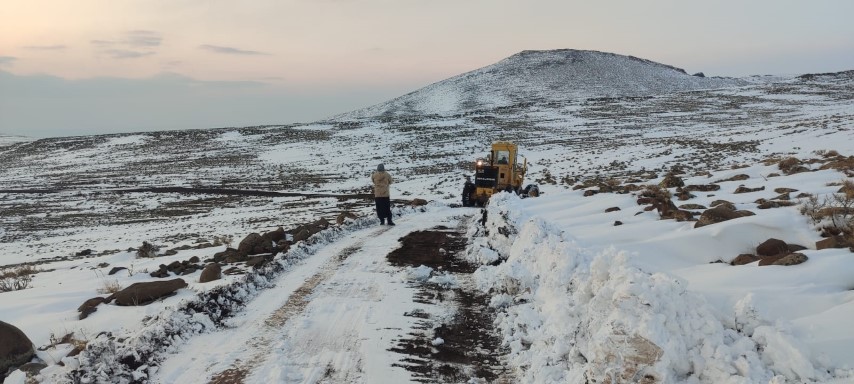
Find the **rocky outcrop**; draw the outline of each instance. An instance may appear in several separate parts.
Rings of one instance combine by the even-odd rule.
[[[170,280],[135,283],[120,291],[113,294],[110,298],[115,299],[116,305],[125,306],[135,306],[147,304],[164,297],[170,296],[180,289],[189,286],[183,279],[178,278]]]
[[[34,356],[34,349],[31,341],[20,329],[13,325],[2,321],[0,321],[0,351],[0,378],[4,377],[5,373],[11,368],[20,366],[28,362]]]

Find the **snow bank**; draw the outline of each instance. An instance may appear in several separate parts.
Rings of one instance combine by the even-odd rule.
[[[686,281],[666,273],[648,273],[630,264],[626,252],[613,248],[596,249],[580,245],[578,241],[555,225],[536,217],[522,221],[507,219],[512,215],[508,207],[515,196],[504,194],[493,197],[487,210],[485,236],[477,238],[467,257],[480,262],[496,253],[507,260],[496,266],[483,266],[475,273],[480,289],[494,293],[492,304],[500,309],[497,325],[509,350],[509,360],[522,382],[604,382],[637,382],[643,379],[666,383],[675,382],[697,383],[822,382],[833,378],[825,364],[807,353],[807,349],[793,336],[785,322],[770,323],[758,317],[749,296],[738,305],[731,318],[722,318],[703,295],[688,290]],[[834,372],[850,378],[851,372]]]

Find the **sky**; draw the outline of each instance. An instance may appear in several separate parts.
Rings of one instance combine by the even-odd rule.
[[[523,50],[586,49],[636,56],[708,75],[735,76],[829,72],[854,69],[854,3],[849,0],[772,0],[696,2],[669,0],[595,2],[558,0],[259,0],[239,2],[219,0],[83,0],[79,1],[3,0],[0,4],[0,134],[46,137],[160,130],[284,124],[315,121],[391,99],[438,81],[494,63]]]

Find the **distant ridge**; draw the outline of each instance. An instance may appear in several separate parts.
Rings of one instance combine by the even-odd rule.
[[[534,101],[565,101],[569,99],[608,97],[641,96],[700,89],[713,89],[746,85],[742,80],[727,78],[709,78],[689,75],[682,69],[640,58],[598,51],[561,49],[544,51],[527,50],[513,55],[494,64],[435,83],[408,94],[374,106],[336,116],[332,120],[342,120],[393,115],[447,115]]]

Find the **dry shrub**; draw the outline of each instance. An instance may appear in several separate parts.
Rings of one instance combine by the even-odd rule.
[[[854,156],[844,157],[839,156],[834,160],[827,163],[819,168],[823,170],[828,169],[834,169],[847,174],[851,177],[854,177]]]
[[[102,286],[96,290],[100,294],[112,294],[118,292],[123,288],[116,278],[112,280],[104,280]]]
[[[850,235],[854,234],[854,193],[834,193],[822,198],[815,196],[811,196],[801,201],[800,212],[811,220],[824,233],[836,235],[841,234]],[[847,180],[845,181],[854,187],[854,183]]]
[[[840,156],[839,152],[835,150],[830,150],[819,155],[825,158],[835,157]]]
[[[645,186],[643,191],[641,193],[641,197],[647,197],[662,201],[670,200],[672,195],[669,190],[658,185],[649,184]]]
[[[845,195],[846,198],[850,199],[854,199],[854,180],[850,179],[845,179],[847,180],[842,181],[841,187],[838,193]]]
[[[32,276],[40,271],[34,267],[29,265],[19,266],[20,267],[0,270],[0,292],[7,292],[27,289],[32,281]]]

